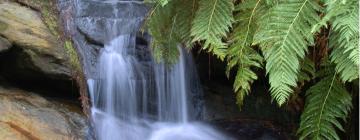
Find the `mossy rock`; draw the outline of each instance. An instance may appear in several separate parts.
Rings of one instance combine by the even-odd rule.
[[[68,54],[70,64],[73,70],[75,70],[79,72],[81,71],[81,65],[76,51],[74,47],[73,46],[72,42],[70,40],[66,40],[64,44],[64,47],[66,51],[67,56]]]
[[[1,26],[0,35],[11,43],[15,47],[22,51],[28,54],[28,58],[23,58],[27,60],[30,56],[30,62],[22,65],[32,65],[28,68],[35,68],[35,70],[53,76],[61,76],[57,78],[66,79],[70,79],[71,75],[71,68],[68,62],[69,58],[66,54],[66,52],[58,36],[54,35],[38,12],[28,7],[19,4],[14,2],[5,2],[0,0],[0,20]]]
[[[17,2],[30,7],[39,11],[40,11],[42,19],[42,20],[46,25],[51,33],[55,36],[59,38],[60,38],[60,32],[59,34],[60,28],[60,27],[58,23],[58,19],[57,15],[58,15],[56,7],[56,1],[54,0],[16,0],[16,2]]]

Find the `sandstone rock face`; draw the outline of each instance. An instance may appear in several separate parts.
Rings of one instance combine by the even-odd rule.
[[[68,59],[65,53],[64,47],[58,42],[57,37],[52,34],[44,23],[39,13],[29,8],[13,2],[9,2],[4,0],[0,0],[0,36],[4,38],[0,40],[0,51],[6,46],[3,40],[8,40],[8,44],[12,44],[16,49],[17,53],[20,52],[24,55],[18,55],[23,58],[21,64],[30,69],[34,70],[39,71],[50,76],[63,79],[70,77],[70,69],[67,61]]]
[[[86,118],[81,112],[80,107],[64,103],[51,101],[33,93],[15,89],[7,89],[0,87],[0,139],[3,140],[49,140],[47,139],[56,140],[85,139],[86,127]]]

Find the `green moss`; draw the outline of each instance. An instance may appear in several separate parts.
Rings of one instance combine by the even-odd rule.
[[[69,62],[73,70],[77,71],[81,71],[81,65],[79,60],[78,57],[77,53],[73,46],[71,41],[67,40],[66,40],[64,44],[64,48],[67,54],[70,59],[69,58]]]

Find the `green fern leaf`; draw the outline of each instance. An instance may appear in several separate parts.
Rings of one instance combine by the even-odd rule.
[[[230,0],[199,0],[199,8],[196,13],[193,22],[192,21],[191,36],[193,37],[193,41],[206,41],[203,48],[213,53],[223,60],[226,54],[226,48],[225,43],[222,42],[222,37],[225,37],[227,32],[228,32],[230,27],[233,20],[232,12],[234,8],[233,2]]]
[[[318,4],[314,1],[310,0],[279,0],[279,3],[271,8],[268,13],[264,15],[260,22],[260,27],[254,38],[254,44],[260,44],[266,61],[266,72],[269,77],[269,82],[271,86],[270,90],[272,96],[277,102],[280,105],[284,104],[288,99],[290,95],[293,91],[293,87],[297,86],[297,78],[300,67],[299,63],[301,59],[303,59],[307,50],[308,45],[313,44],[314,40],[311,31],[312,27],[320,21],[317,11],[320,9]]]
[[[335,74],[332,73],[323,78],[317,83],[308,90],[306,94],[306,103],[304,111],[301,116],[300,128],[297,130],[300,135],[300,140],[308,138],[316,140],[328,139],[329,140],[340,140],[339,136],[337,135],[336,130],[337,129],[344,131],[344,130],[341,124],[338,120],[340,118],[344,120],[348,114],[352,106],[351,101],[351,97],[340,80],[337,79]]]
[[[147,27],[148,25],[149,32],[152,36],[151,46],[153,54],[154,57],[157,62],[163,62],[167,64],[172,64],[176,63],[178,58],[179,54],[177,46],[178,46],[179,42],[177,39],[175,32],[175,24],[177,21],[176,13],[174,10],[175,6],[172,2],[168,4],[162,7],[163,6],[156,5],[153,9],[149,18],[147,22]]]
[[[232,51],[236,52],[237,56],[234,56],[235,53],[231,53],[228,62],[227,71],[227,75],[229,75],[230,71],[230,69],[236,66],[237,66],[237,72],[233,86],[233,90],[235,91],[236,95],[237,103],[241,109],[243,102],[244,97],[250,92],[251,88],[251,84],[258,78],[257,75],[251,68],[262,68],[262,61],[263,59],[261,55],[256,51],[249,46],[241,46],[233,47],[239,44],[233,44],[235,45],[231,47],[230,51]]]
[[[258,21],[261,16],[266,13],[267,8],[264,3],[264,0],[255,0],[257,1],[252,0],[248,0],[244,2],[239,4],[235,7],[235,11],[236,13],[234,18],[235,18],[234,30],[231,35],[230,37],[231,41],[239,43],[239,45],[246,46],[250,46],[252,43],[255,32],[258,27]]]
[[[191,33],[192,22],[195,16],[198,6],[198,0],[172,0],[175,1],[176,9],[177,22],[175,24],[175,34],[176,34],[179,41],[180,42],[184,44],[187,48],[191,48],[192,47],[191,42],[192,40],[190,32]]]
[[[298,79],[299,83],[303,83],[308,82],[313,79],[315,78],[315,65],[313,61],[307,57],[306,57],[302,63],[301,64],[301,68]]]
[[[155,59],[159,62],[164,62],[168,64],[173,64],[177,62],[178,56],[178,50],[177,45],[183,44],[187,47],[191,48],[191,38],[190,33],[193,19],[198,6],[197,0],[172,0],[163,6],[159,2],[150,13],[150,15],[147,20],[147,25],[149,32],[152,36],[152,41],[151,46]]]
[[[340,74],[341,78],[344,82],[350,82],[355,79],[358,79],[359,63],[359,29],[358,31],[359,25],[359,16],[358,3],[356,0],[352,0],[345,3],[337,3],[336,8],[331,8],[328,13],[339,13],[337,14],[333,14],[334,16],[329,20],[332,25],[329,41],[329,47],[333,49],[330,56],[331,61],[336,64],[336,71]],[[330,5],[330,7],[336,7],[331,5]]]
[[[257,79],[257,75],[253,72],[252,67],[258,68],[262,68],[261,64],[262,64],[263,59],[261,55],[251,47],[252,39],[254,35],[255,31],[257,27],[257,19],[261,14],[265,13],[264,0],[251,1],[253,0],[248,0],[236,6],[235,11],[236,12],[235,17],[234,31],[230,38],[232,43],[229,48],[227,53],[227,57],[228,63],[226,72],[229,77],[230,70],[237,65],[237,72],[234,83],[233,88],[236,94],[237,104],[241,108],[245,96],[250,92],[251,88],[251,84]]]

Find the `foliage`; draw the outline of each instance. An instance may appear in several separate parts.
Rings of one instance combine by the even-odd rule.
[[[336,128],[340,130],[345,131],[338,119],[339,117],[344,121],[352,106],[351,97],[349,93],[346,90],[341,82],[337,77],[333,70],[334,69],[328,69],[325,73],[319,74],[320,81],[310,88],[306,93],[306,102],[305,109],[301,117],[300,127],[298,131],[301,135],[300,139],[305,139],[306,137],[317,140],[319,139],[338,140],[340,139],[336,132]]]
[[[233,10],[233,3],[228,0],[213,0],[209,2],[208,0],[173,0],[164,6],[161,2],[156,4],[150,13],[148,23],[149,32],[153,37],[152,46],[155,56],[159,60],[163,59],[166,62],[172,64],[176,59],[178,54],[175,46],[179,45],[179,43],[183,43],[191,49],[191,43],[199,41],[204,41],[203,49],[213,53],[221,59],[225,59],[226,49],[226,44],[222,42],[222,37],[225,37],[233,20],[232,12]]]
[[[303,83],[308,82],[315,78],[315,66],[314,62],[309,58],[307,57],[302,61],[301,65],[301,69],[300,72],[298,76],[298,83]]]
[[[229,0],[199,0],[199,8],[196,13],[195,17],[192,23],[191,34],[193,37],[193,41],[200,41],[204,40],[205,42],[202,49],[206,49],[218,56],[222,61],[225,57],[226,49],[225,43],[222,42],[222,37],[225,37],[233,20],[232,12],[234,7],[232,2]]]
[[[147,24],[150,33],[153,37],[152,46],[155,57],[170,64],[176,63],[178,57],[177,46],[181,44],[190,50],[194,44],[211,53],[227,63],[226,73],[229,77],[231,70],[237,70],[233,87],[238,105],[241,106],[245,96],[251,92],[251,85],[258,77],[259,73],[258,69],[265,69],[270,85],[270,93],[272,97],[280,106],[285,104],[291,96],[297,98],[303,98],[294,94],[295,90],[301,93],[307,89],[305,85],[315,84],[306,91],[305,108],[301,118],[299,133],[301,139],[338,139],[336,129],[342,130],[341,124],[337,119],[346,117],[351,107],[351,98],[344,85],[359,79],[359,22],[358,0],[323,0],[319,1],[311,0],[150,0],[154,5],[154,9],[150,12]],[[320,35],[326,35],[324,46],[315,46]],[[327,62],[327,67],[319,66],[314,58],[319,58]],[[308,53],[310,47],[314,50],[325,50],[321,53],[314,51]]]
[[[177,47],[179,41],[176,33],[177,33],[175,26],[176,22],[177,24],[176,15],[174,18],[173,13],[175,13],[175,5],[173,4],[168,4],[164,6],[162,6],[158,4],[159,5],[156,5],[152,12],[150,16],[151,17],[149,21],[148,20],[149,33],[152,35],[153,39],[151,43],[151,46],[154,53],[155,59],[159,62],[163,60],[167,63],[170,64],[175,63],[179,54]]]
[[[270,90],[272,96],[278,103],[280,105],[284,104],[288,99],[290,95],[293,91],[293,87],[296,87],[297,83],[297,78],[300,68],[300,60],[304,58],[308,45],[314,44],[313,37],[311,34],[311,30],[312,26],[318,23],[320,19],[317,14],[319,8],[318,4],[310,0],[305,0],[301,1],[297,0],[288,0],[284,1],[281,1],[276,5],[269,9],[269,10],[260,21],[260,26],[259,30],[256,34],[254,40],[255,44],[259,43],[263,51],[266,62],[266,72],[269,76],[269,82],[271,86]]]
[[[331,29],[329,47],[333,49],[333,50],[330,56],[332,62],[336,64],[336,71],[340,74],[342,81],[351,81],[358,78],[359,54],[359,24],[358,20],[359,15],[358,4],[356,0],[353,0],[346,3],[342,3],[338,2],[330,4],[331,8],[327,12],[334,15],[330,20],[332,25]]]
[[[263,58],[251,45],[253,37],[258,26],[257,24],[259,16],[265,13],[267,7],[265,5],[263,0],[258,0],[256,1],[246,1],[241,4],[236,6],[235,10],[236,14],[235,15],[234,30],[230,37],[230,46],[227,52],[227,56],[228,64],[226,73],[228,77],[231,69],[235,67],[237,68],[237,72],[234,83],[234,90],[236,93],[237,104],[241,107],[243,103],[244,98],[251,90],[251,84],[257,79],[257,75],[251,68],[253,67],[258,68],[262,68],[262,64]]]

